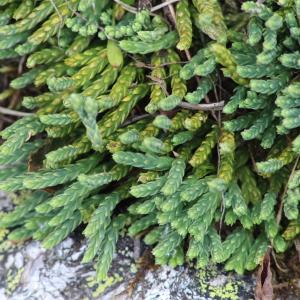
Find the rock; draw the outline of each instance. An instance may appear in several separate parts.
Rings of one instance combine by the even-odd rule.
[[[16,254],[14,258],[14,265],[17,269],[21,269],[19,268],[23,267],[24,262],[24,258],[20,252],[16,253]]]
[[[253,281],[251,277],[243,277],[231,274],[225,274],[219,268],[212,266],[205,270],[198,271],[191,267],[183,266],[173,269],[166,266],[157,268],[153,266],[143,271],[141,276],[139,266],[134,260],[133,241],[127,237],[122,237],[118,243],[117,253],[110,271],[108,279],[100,284],[95,281],[95,273],[92,264],[80,264],[86,245],[84,240],[78,241],[68,238],[58,246],[51,250],[44,250],[38,242],[28,242],[22,246],[11,249],[5,254],[0,264],[0,300],[23,300],[27,299],[34,300],[64,300],[68,299],[77,300],[130,300],[150,300],[154,299],[161,300],[180,300],[191,299],[195,300],[216,299],[253,299]]]
[[[144,299],[181,299],[196,299],[194,300],[207,299],[201,296],[198,286],[199,285],[195,276],[190,273],[188,268],[182,267],[178,267],[177,269],[173,269],[169,267],[165,266],[153,272],[146,272],[145,280],[138,284],[136,289],[133,294],[133,300]]]
[[[0,192],[0,211],[8,211],[12,210],[13,206],[12,202],[8,196],[7,195],[7,194],[1,191]],[[1,170],[1,165],[0,168]]]
[[[117,250],[106,282],[97,283],[95,279],[95,271],[92,264],[80,264],[86,247],[86,241],[75,236],[67,238],[59,245],[51,250],[44,250],[39,242],[29,241],[22,245],[8,244],[1,248],[5,250],[0,253],[0,300],[93,300],[192,300],[226,299],[230,300],[239,299],[253,299],[254,279],[250,276],[240,276],[233,274],[227,274],[223,272],[221,267],[211,266],[204,270],[196,270],[190,266],[182,266],[175,269],[166,266],[162,267],[154,266],[151,260],[150,251],[138,240],[133,240],[128,237],[121,237],[118,243]],[[0,192],[0,210],[12,210],[12,205],[6,195]],[[146,261],[135,263],[141,252],[145,254],[141,257]]]
[[[7,261],[5,263],[5,269],[9,269],[14,263],[14,257],[12,256],[8,256]]]

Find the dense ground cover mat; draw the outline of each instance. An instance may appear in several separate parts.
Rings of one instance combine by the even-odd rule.
[[[43,247],[50,248],[58,244],[79,226],[89,241],[82,262],[95,261],[98,280],[105,279],[121,231],[142,238],[147,245],[152,245],[156,263],[176,266],[194,258],[199,269],[210,263],[225,263],[225,269],[242,273],[256,269],[271,250],[276,255],[292,248],[300,230],[299,202],[300,198],[300,172],[299,165],[300,143],[300,88],[299,75],[300,1],[243,1],[192,0],[171,1],[21,0],[0,0],[0,55],[3,73],[8,72],[12,80],[0,96],[3,101],[16,93],[22,97],[21,117],[1,132],[3,142],[0,148],[0,190],[21,193],[22,199],[13,212],[1,214],[0,228],[11,230],[6,238],[16,241],[31,238],[42,241]],[[27,62],[18,74],[7,67]]]

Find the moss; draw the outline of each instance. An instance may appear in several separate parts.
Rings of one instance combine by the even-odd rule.
[[[223,275],[218,272],[217,267],[213,265],[211,265],[204,269],[199,269],[197,276],[199,280],[199,286],[201,294],[206,295],[206,296],[216,300],[220,299],[233,300],[237,300],[241,299],[243,291],[245,287],[245,282],[237,279],[233,276],[229,275]],[[251,297],[246,299],[251,300]]]
[[[133,263],[130,265],[130,269],[131,273],[136,273],[137,271],[137,265]]]
[[[18,269],[15,274],[12,270],[10,270],[8,271],[6,279],[6,288],[5,292],[7,295],[11,295],[16,289],[18,286],[20,282],[21,277],[24,270],[23,266],[22,268]]]
[[[87,286],[94,289],[94,293],[93,291],[92,296],[96,298],[103,294],[106,290],[119,282],[123,281],[123,277],[117,274],[115,274],[111,276],[108,276],[106,280],[99,283],[95,277],[93,276],[87,278]]]
[[[12,248],[16,246],[10,241],[6,239],[7,236],[9,232],[9,230],[4,228],[0,228],[0,252],[6,252],[7,250]],[[4,212],[0,212],[0,218],[5,214]],[[0,262],[3,259],[0,255]]]

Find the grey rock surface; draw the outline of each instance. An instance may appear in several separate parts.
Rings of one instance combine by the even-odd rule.
[[[253,299],[253,282],[251,277],[240,277],[236,275],[224,274],[214,266],[198,272],[192,268],[185,266],[174,269],[167,267],[153,268],[145,271],[139,279],[138,267],[133,258],[133,241],[124,236],[118,243],[118,252],[114,259],[108,280],[98,285],[94,278],[95,272],[91,264],[84,265],[80,263],[86,245],[84,241],[78,242],[71,238],[67,238],[63,243],[51,250],[44,250],[38,242],[29,242],[19,247],[12,248],[1,254],[0,259],[0,300],[7,300],[67,300],[79,300],[90,299],[109,300],[113,299],[124,300],[130,299],[135,300],[176,300],[193,299],[197,300],[212,299]]]
[[[133,240],[127,237],[123,237],[119,240],[115,257],[107,281],[98,284],[95,279],[95,271],[92,264],[80,264],[86,247],[86,241],[74,234],[74,236],[68,238],[52,250],[44,250],[39,243],[34,241],[29,241],[21,245],[8,244],[6,240],[0,244],[0,300],[155,300],[191,300],[225,299],[232,300],[243,299],[247,300],[254,299],[253,295],[254,279],[249,276],[239,276],[232,274],[226,274],[219,268],[212,266],[204,270],[196,270],[192,267],[184,266],[173,269],[169,267],[161,267],[135,262],[136,253]],[[11,203],[4,194],[0,193],[0,210],[11,210]],[[145,253],[149,253],[149,250],[145,249]]]

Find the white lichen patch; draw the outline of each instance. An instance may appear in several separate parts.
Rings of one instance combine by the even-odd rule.
[[[203,300],[208,299],[200,295],[198,287],[197,288],[198,283],[196,278],[190,274],[189,270],[185,267],[181,267],[174,269],[170,267],[165,266],[153,271],[147,273],[144,280],[139,283],[135,291],[134,291],[132,299],[135,300],[146,299],[152,300],[156,299],[163,300],[180,300],[184,299]]]
[[[107,294],[113,294],[123,292],[125,288],[134,277],[136,269],[132,265],[134,264],[133,257],[132,244],[129,238],[125,238],[120,241],[118,250],[108,277],[106,281],[99,283],[95,281],[95,272],[92,264],[81,264],[81,260],[86,247],[85,241],[75,242],[72,238],[68,238],[58,246],[51,250],[46,250],[41,247],[40,243],[36,242],[29,242],[3,254],[0,263],[0,299],[3,300],[64,300],[101,299]]]
[[[22,247],[15,253],[11,253],[7,255],[5,262],[2,267],[6,269],[6,275],[5,281],[6,283],[5,290],[6,298],[8,295],[10,300],[36,299],[51,300],[65,300],[64,292],[75,279],[78,272],[83,266],[77,261],[73,266],[70,254],[75,251],[79,253],[78,257],[83,253],[84,248],[76,249],[72,247],[73,243],[72,239],[67,239],[62,244],[51,251],[46,251],[36,242],[32,242],[28,243]],[[16,277],[18,281],[16,284]]]

